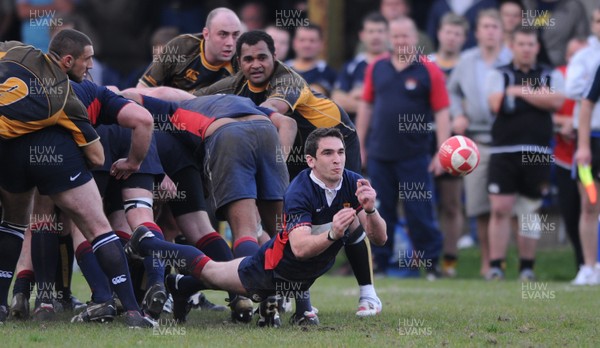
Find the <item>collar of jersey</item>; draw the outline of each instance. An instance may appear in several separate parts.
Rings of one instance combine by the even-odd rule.
[[[249,90],[254,93],[260,93],[266,90],[267,89],[267,85],[263,86],[265,87],[260,87],[253,85],[248,79],[247,83]]]
[[[336,192],[340,190],[343,182],[343,175],[342,177],[336,188],[332,189],[328,188],[322,181],[315,176],[313,171],[311,169],[310,176],[311,180],[315,183],[320,187],[325,190],[331,192]]]
[[[206,68],[212,71],[217,71],[228,64],[229,64],[229,62],[225,62],[221,64],[217,65],[213,65],[209,63],[206,59],[205,54],[205,42],[203,39],[200,43],[200,56],[202,65]]]

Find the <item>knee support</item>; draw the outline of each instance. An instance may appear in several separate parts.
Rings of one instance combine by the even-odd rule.
[[[142,197],[138,197],[140,198],[136,198],[128,200],[124,202],[124,208],[126,214],[130,209],[140,208],[144,208],[152,210],[153,208],[153,200],[150,198]]]

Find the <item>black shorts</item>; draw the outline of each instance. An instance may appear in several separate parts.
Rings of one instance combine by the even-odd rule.
[[[211,203],[216,209],[216,215],[218,219],[224,219],[222,208],[229,203],[243,199],[278,201],[283,200],[283,196],[289,183],[289,176],[285,163],[277,160],[277,149],[279,142],[277,131],[274,125],[267,120],[236,122],[225,124],[218,128],[206,141],[205,147],[206,151],[204,163],[204,170]]]
[[[511,194],[518,193],[524,196],[535,199],[542,198],[549,188],[550,172],[551,166],[550,155],[544,154],[535,155],[530,153],[516,152],[514,153],[506,153],[492,154],[490,160],[488,171],[488,193],[493,194]]]
[[[105,158],[105,162],[103,166],[93,171],[101,172],[109,172],[113,163],[119,159],[126,158],[129,154],[131,142],[131,137],[132,133],[131,129],[114,124],[110,125],[101,125],[96,128],[97,133],[101,137],[101,141],[104,149]],[[145,174],[157,175],[156,181],[160,182],[164,176],[164,172],[159,158],[155,139],[153,138],[147,153],[139,169],[136,173]]]
[[[71,135],[65,128],[53,126],[9,140],[0,141],[0,159],[3,164],[0,174],[0,186],[11,193],[20,193],[28,191],[36,186],[40,194],[45,195],[57,194],[82,185],[93,179],[92,175],[86,164],[83,152],[76,144]]]
[[[154,136],[160,161],[165,172],[169,177],[180,170],[189,166],[193,166],[200,171],[201,167],[194,156],[193,147],[180,138],[185,138],[185,134],[181,133],[178,133],[174,135],[167,132],[159,131],[155,131]]]

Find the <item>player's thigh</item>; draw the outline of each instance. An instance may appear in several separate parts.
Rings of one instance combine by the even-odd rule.
[[[75,223],[81,230],[88,240],[94,237],[112,230],[102,208],[102,202],[96,185],[93,181],[89,181],[80,186],[58,193],[51,195],[51,197],[58,207],[64,211],[68,216],[72,218]]]

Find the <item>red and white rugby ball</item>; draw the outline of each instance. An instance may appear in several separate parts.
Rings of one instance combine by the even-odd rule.
[[[475,143],[468,137],[457,135],[449,138],[441,144],[438,154],[440,163],[445,170],[452,175],[457,176],[463,176],[472,172],[477,166],[480,160],[480,153]]]

